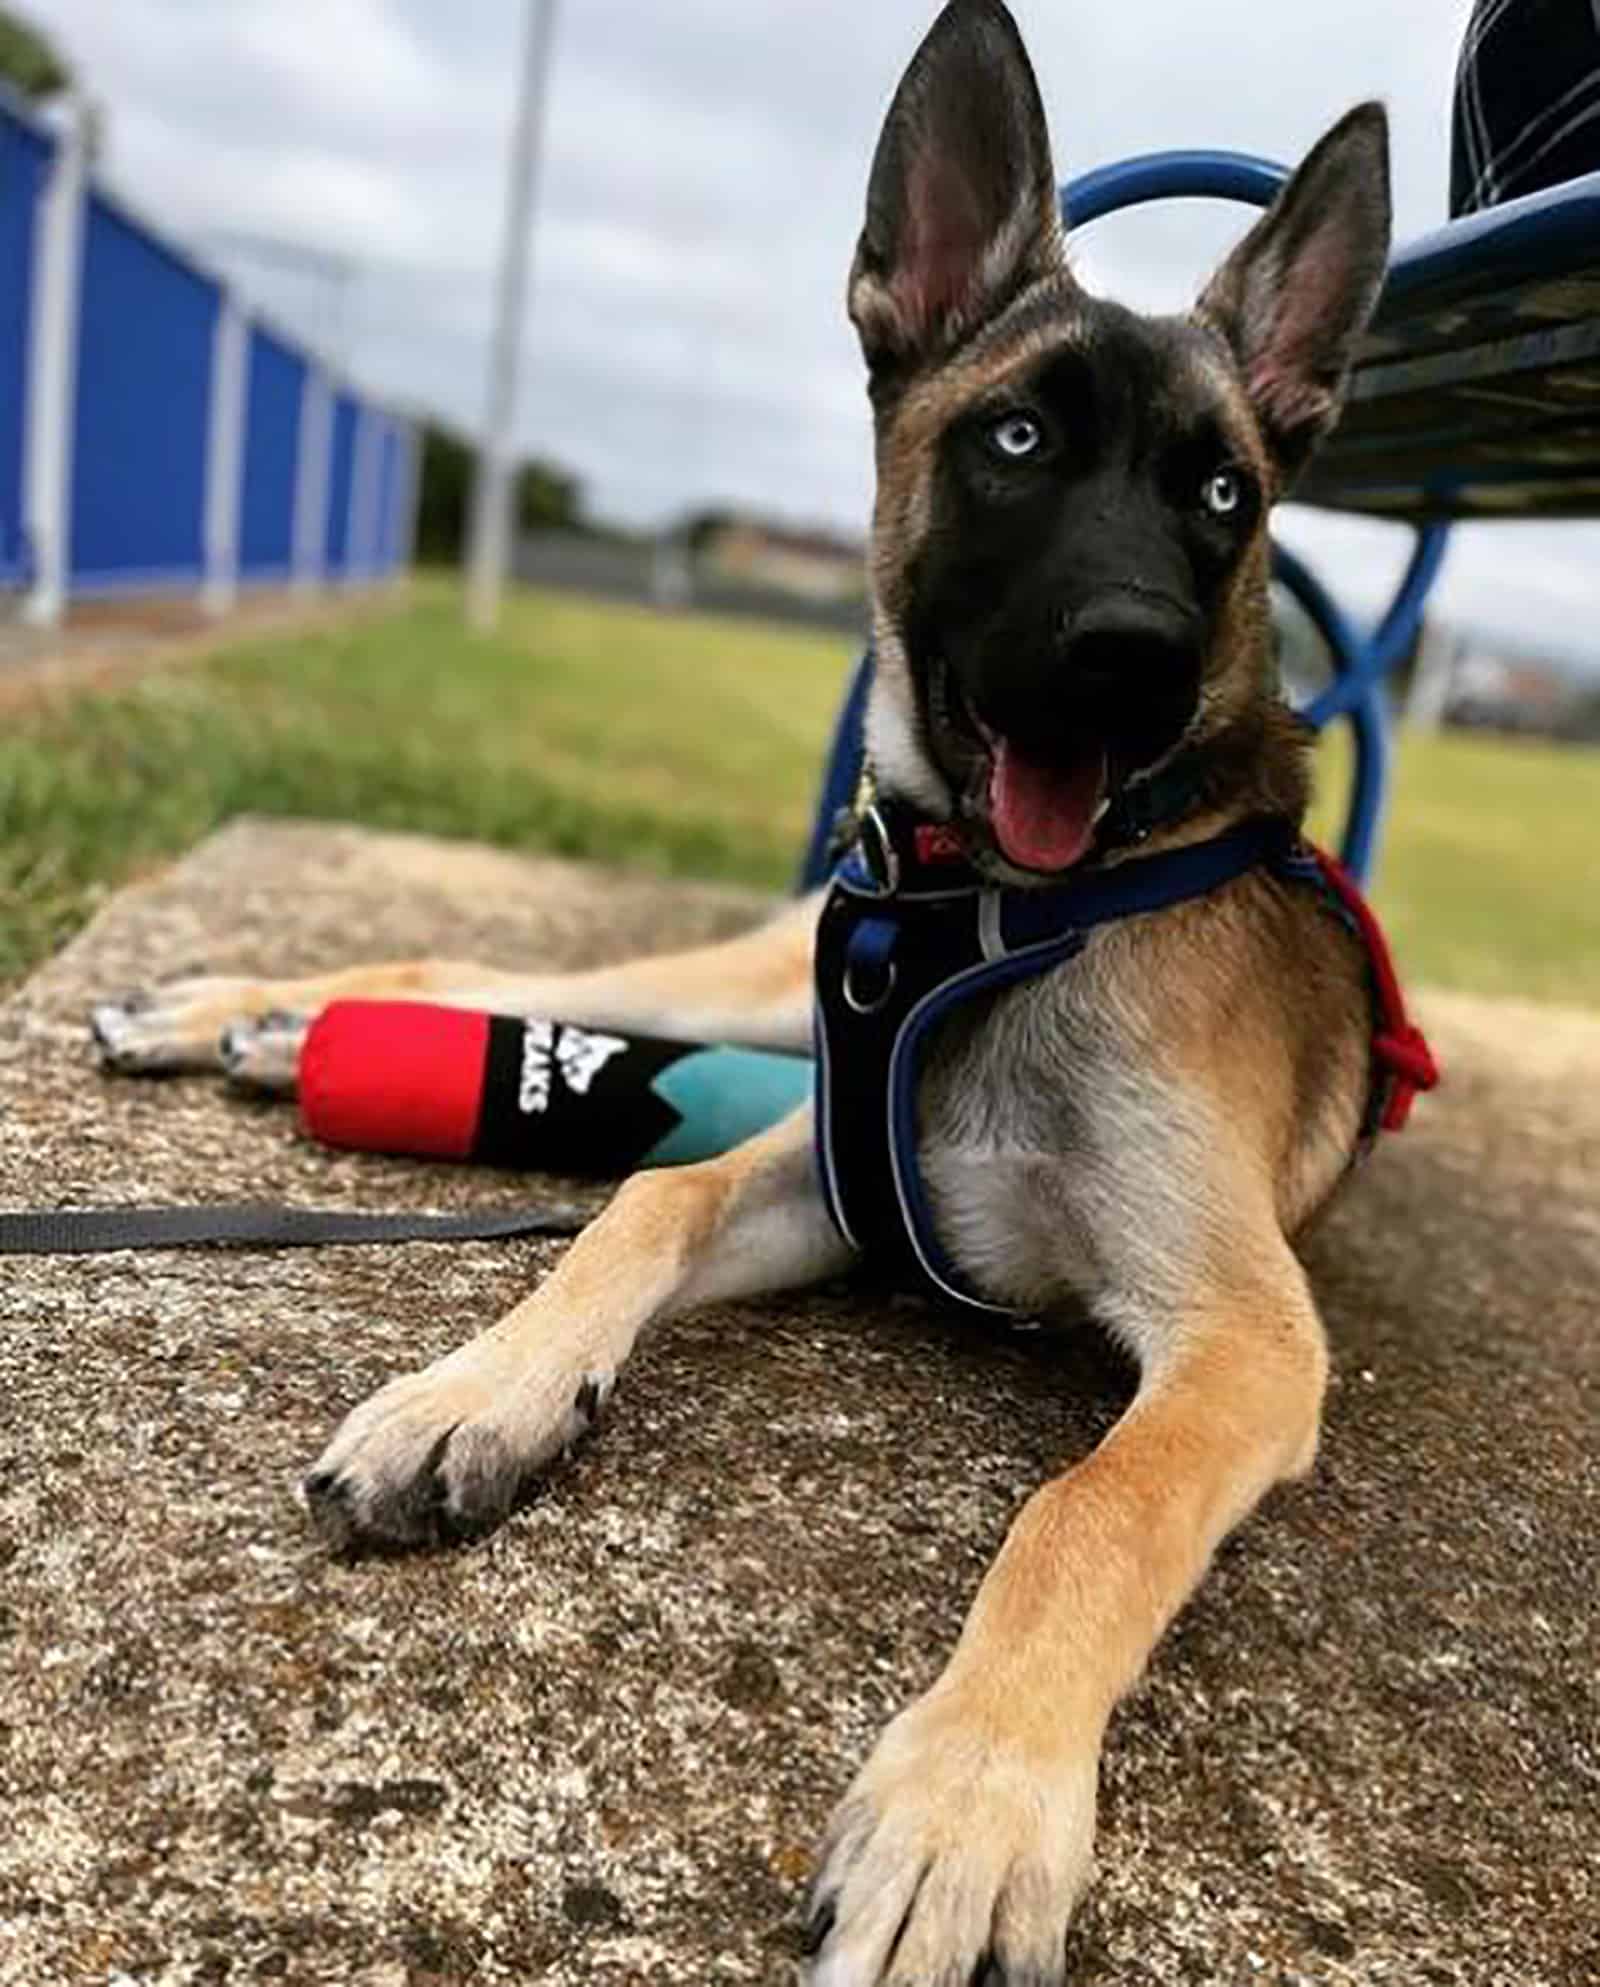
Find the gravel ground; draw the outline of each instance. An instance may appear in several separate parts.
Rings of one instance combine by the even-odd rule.
[[[934,1675],[975,1582],[1027,1488],[1094,1442],[1126,1396],[1128,1377],[1092,1337],[987,1336],[922,1306],[849,1289],[709,1313],[663,1334],[630,1367],[601,1437],[494,1539],[437,1557],[344,1566],[319,1551],[290,1493],[296,1473],[355,1399],[495,1316],[549,1263],[547,1245],[7,1263],[0,1289],[0,1983],[543,1982],[555,1987],[788,1982],[809,1852],[829,1808],[888,1714]],[[1576,1987],[1598,1978],[1596,1289],[1600,1289],[1600,1017],[1445,997],[1422,1003],[1452,1081],[1350,1190],[1307,1247],[1337,1353],[1324,1462],[1235,1539],[1114,1724],[1104,1777],[1100,1879],[1073,1939],[1077,1983]],[[191,967],[291,969],[413,949],[568,962],[732,928],[750,901],[388,835],[242,822],[149,887],[126,894],[0,1012],[0,1203],[271,1195],[363,1206],[512,1201],[540,1185],[319,1153],[298,1140],[289,1113],[230,1100],[205,1083],[111,1084],[93,1072],[80,1019],[90,997]]]

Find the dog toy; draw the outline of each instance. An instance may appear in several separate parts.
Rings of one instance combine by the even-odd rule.
[[[347,1149],[593,1176],[618,1176],[643,1167],[682,1164],[713,1157],[776,1123],[810,1097],[814,1069],[806,1057],[614,1034],[549,1019],[522,1019],[415,1003],[344,1001],[328,1006],[312,1024],[300,1054],[298,1086],[303,1127],[321,1142]]]

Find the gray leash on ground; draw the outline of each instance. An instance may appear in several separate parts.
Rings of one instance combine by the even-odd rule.
[[[128,1250],[227,1248],[261,1250],[422,1242],[443,1243],[574,1236],[586,1225],[590,1216],[578,1208],[560,1204],[518,1211],[448,1214],[414,1212],[366,1213],[292,1207],[269,1203],[241,1203],[228,1205],[44,1210],[0,1212],[0,1255],[86,1255]]]

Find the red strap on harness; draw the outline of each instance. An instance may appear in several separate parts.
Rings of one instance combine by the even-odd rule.
[[[1368,954],[1379,1013],[1372,1043],[1374,1057],[1389,1081],[1379,1126],[1387,1132],[1404,1129],[1417,1093],[1434,1090],[1441,1075],[1426,1038],[1409,1018],[1397,972],[1382,927],[1358,886],[1339,862],[1318,848],[1312,852],[1327,885],[1356,922]]]

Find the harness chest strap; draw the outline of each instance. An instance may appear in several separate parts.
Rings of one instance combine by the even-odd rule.
[[[914,824],[897,833],[875,811],[865,818],[863,835],[837,873],[819,924],[816,963],[816,1131],[819,1173],[831,1217],[846,1239],[869,1256],[971,1309],[1010,1316],[967,1287],[937,1235],[917,1156],[917,1090],[924,1050],[932,1030],[967,1002],[1042,975],[1077,955],[1097,927],[1205,895],[1261,866],[1313,889],[1361,937],[1369,963],[1374,1015],[1372,1084],[1362,1142],[1403,1125],[1417,1091],[1434,1087],[1439,1075],[1425,1040],[1408,1016],[1381,927],[1340,865],[1306,846],[1283,820],[1253,819],[1201,844],[1078,874],[1048,888],[1009,890],[986,887],[966,866],[955,838],[938,825]]]

